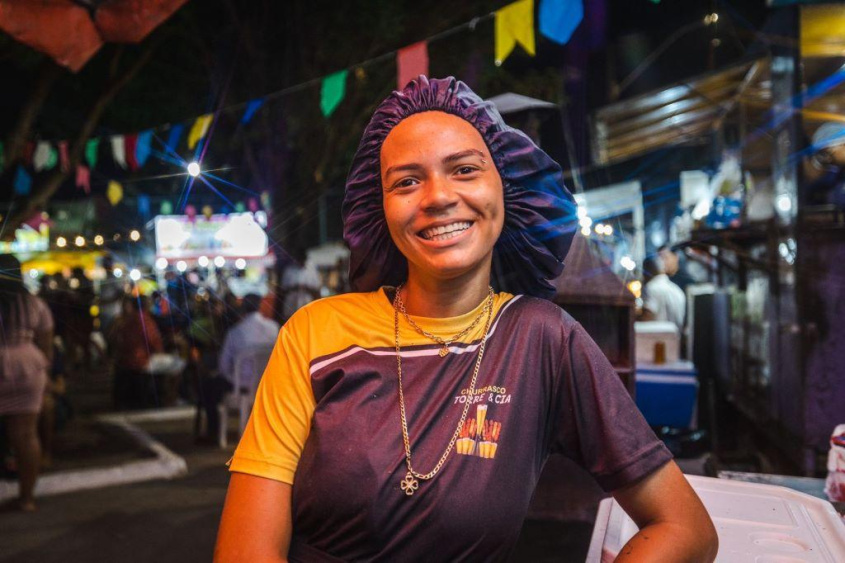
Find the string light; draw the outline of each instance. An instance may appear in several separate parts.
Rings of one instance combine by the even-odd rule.
[[[156,261],[155,265],[158,270],[165,270],[168,266],[168,262],[166,258],[162,257],[161,257],[156,260]]]
[[[59,236],[56,240],[56,245],[61,248],[65,248],[67,244],[67,240],[63,237]]]
[[[84,237],[81,236],[77,236],[74,241],[76,246],[79,247],[84,247],[85,245],[85,241]]]
[[[130,272],[129,276],[132,281],[136,282],[140,280],[142,276],[140,270],[136,269],[132,269]]]
[[[190,176],[195,177],[199,176],[201,171],[200,167],[198,163],[192,160],[187,166],[187,171]]]
[[[207,256],[200,256],[198,259],[198,263],[201,267],[206,268],[209,264],[209,260]]]
[[[217,268],[221,268],[225,266],[225,260],[226,259],[221,256],[217,256],[214,260],[214,264]]]
[[[131,240],[135,242],[137,242],[141,237],[140,232],[137,230],[132,230],[129,235]]]
[[[177,270],[181,273],[185,272],[187,269],[187,265],[185,261],[179,260],[176,265]]]
[[[238,270],[244,270],[246,266],[246,262],[243,258],[239,258],[235,261],[235,265]]]
[[[104,244],[104,236],[97,234],[94,239],[95,245],[100,246]]]
[[[123,270],[121,268],[117,267],[113,269],[113,274],[115,277],[116,278],[122,278],[123,274]]]

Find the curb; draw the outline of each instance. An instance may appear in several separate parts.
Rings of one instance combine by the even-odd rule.
[[[187,474],[187,465],[184,459],[173,452],[135,424],[140,422],[176,420],[193,418],[195,414],[195,407],[175,407],[175,408],[101,415],[94,418],[98,422],[114,426],[129,434],[138,446],[155,454],[155,459],[135,461],[116,465],[79,470],[51,473],[38,478],[34,496],[41,497],[83,490],[162,479],[172,479]],[[0,502],[18,497],[18,481],[0,481]]]

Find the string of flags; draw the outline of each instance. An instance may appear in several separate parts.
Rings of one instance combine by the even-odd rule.
[[[346,95],[346,86],[350,68],[360,73],[365,65],[381,60],[394,53],[397,72],[397,87],[401,88],[420,74],[429,75],[429,43],[465,28],[473,30],[481,19],[494,18],[494,45],[495,63],[498,67],[509,57],[518,44],[530,57],[536,54],[534,24],[535,0],[518,0],[490,14],[480,17],[424,40],[317,79],[302,83],[271,94],[219,110],[226,111],[243,108],[240,124],[249,124],[268,99],[320,83],[320,111],[325,118],[330,118],[342,103]],[[101,146],[104,140],[110,149],[113,162],[121,169],[134,171],[144,166],[152,153],[152,145],[156,131],[160,131],[166,153],[177,153],[186,129],[185,123],[175,123],[147,129],[136,133],[89,139],[84,148],[83,162],[78,165],[75,174],[76,186],[86,194],[91,192],[91,172],[97,165]],[[43,140],[26,144],[22,163],[18,165],[13,182],[15,195],[27,195],[31,189],[32,176],[24,167],[29,164],[36,173],[54,169],[57,165],[66,173],[69,166],[68,141],[51,142]],[[539,0],[539,30],[542,35],[559,44],[566,44],[583,19],[583,0]],[[194,119],[187,134],[187,148],[193,151],[207,136],[215,117],[215,113],[206,113]],[[123,188],[115,181],[109,181],[106,191],[107,199],[115,206],[123,199]],[[4,149],[0,142],[0,173],[4,168]]]

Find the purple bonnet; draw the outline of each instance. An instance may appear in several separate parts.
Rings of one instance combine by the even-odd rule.
[[[505,215],[503,231],[494,248],[493,267],[493,283],[497,290],[548,298],[554,295],[553,280],[560,275],[577,226],[575,202],[564,184],[560,166],[520,131],[508,126],[492,103],[484,101],[465,84],[455,78],[433,79],[421,76],[399,91],[395,91],[380,104],[365,130],[348,175],[343,206],[344,238],[350,249],[349,280],[354,291],[373,291],[384,285],[397,285],[407,277],[407,261],[391,240],[384,215],[380,169],[380,153],[383,142],[394,127],[408,116],[425,111],[442,111],[463,118],[478,130],[489,149],[503,182]]]

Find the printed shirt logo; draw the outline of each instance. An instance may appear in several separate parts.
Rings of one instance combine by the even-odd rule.
[[[458,454],[478,457],[485,459],[495,459],[498,448],[498,443],[502,427],[502,423],[487,417],[491,405],[502,405],[511,403],[511,396],[504,387],[488,386],[475,391],[475,396],[469,396],[469,389],[462,390],[461,395],[454,397],[454,404],[464,404],[468,402],[475,404],[474,417],[466,420],[461,429],[456,444],[456,450]]]

